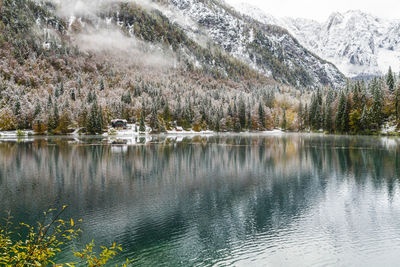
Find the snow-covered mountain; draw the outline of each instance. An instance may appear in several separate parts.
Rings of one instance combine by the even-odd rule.
[[[226,5],[224,1],[216,0],[200,1],[202,0],[166,0],[169,4],[178,9],[182,17],[188,17],[199,26],[194,32],[189,28],[181,24],[185,30],[191,36],[195,36],[201,33],[205,35],[231,55],[245,62],[253,68],[260,72],[280,81],[287,82],[293,85],[303,86],[320,85],[329,85],[335,87],[343,85],[345,80],[343,74],[331,63],[320,58],[306,49],[286,30],[280,27],[272,27],[258,22],[250,18],[244,17]]]
[[[285,28],[298,39],[299,42],[314,53],[327,60],[333,63],[347,76],[352,78],[365,76],[378,75],[387,72],[390,65],[395,72],[400,71],[400,21],[384,19],[376,17],[358,10],[354,10],[343,13],[334,13],[323,23],[308,19],[284,18],[279,19],[265,13],[256,7],[245,4],[240,4],[235,6],[241,13],[267,24],[278,25]]]
[[[142,8],[144,13],[149,13],[153,17],[160,16],[162,20],[167,19],[164,23],[172,22],[166,30],[180,33],[183,37],[176,40],[181,44],[174,49],[179,52],[180,56],[197,68],[217,68],[222,75],[229,76],[230,69],[238,73],[245,71],[241,64],[233,64],[226,66],[222,60],[216,61],[222,56],[227,55],[239,61],[254,70],[260,75],[291,85],[301,87],[313,87],[326,86],[339,87],[345,84],[345,77],[333,64],[320,58],[301,45],[294,37],[281,27],[266,25],[244,16],[232,9],[221,0],[135,0],[136,5]],[[58,0],[51,0],[61,6],[61,15],[68,20],[70,28],[78,22],[80,29],[86,25],[93,25],[96,30],[102,27],[101,24],[116,24],[131,36],[156,44],[155,40],[146,36],[158,29],[146,29],[142,32],[134,29],[145,23],[137,18],[138,12],[132,16],[125,15],[127,8],[110,4],[114,1],[98,0],[103,5],[94,12],[83,12],[82,10],[95,10],[93,8],[67,4]],[[165,36],[160,37],[160,33],[156,32],[155,35],[164,43]],[[209,52],[216,55],[215,59],[204,55]],[[216,49],[222,51],[221,55],[215,54]],[[100,17],[104,22],[99,21],[98,13],[103,13]],[[171,45],[171,40],[167,41]]]

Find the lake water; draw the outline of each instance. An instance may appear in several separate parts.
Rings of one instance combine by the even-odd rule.
[[[57,261],[70,260],[70,248],[95,240],[98,245],[110,245],[114,240],[121,244],[125,251],[113,263],[129,258],[135,258],[133,266],[374,266],[399,266],[400,255],[400,138],[325,136],[317,135],[285,134],[281,135],[227,135],[187,138],[160,137],[130,141],[137,145],[117,146],[107,144],[107,140],[97,139],[40,138],[27,140],[0,140],[0,211],[11,210],[16,220],[32,224],[41,218],[41,212],[51,207],[69,206],[65,218],[83,219],[81,239],[70,245]]]

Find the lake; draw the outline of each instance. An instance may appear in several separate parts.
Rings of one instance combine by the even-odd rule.
[[[110,145],[107,140],[99,138],[31,138],[16,140],[0,139],[0,211],[11,210],[16,221],[34,224],[48,208],[70,204],[63,217],[83,220],[81,239],[69,245],[57,260],[61,262],[70,260],[70,250],[94,239],[97,245],[109,245],[115,241],[121,244],[125,251],[112,262],[117,263],[127,258],[134,258],[133,266],[374,266],[399,266],[400,255],[400,139],[385,137],[358,137],[299,134],[265,135],[228,135],[181,137],[156,136],[134,140],[127,145]]]

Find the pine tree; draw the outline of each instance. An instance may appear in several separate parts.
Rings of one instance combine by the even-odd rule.
[[[239,116],[239,120],[241,127],[241,129],[244,129],[246,126],[246,107],[244,102],[242,98],[239,101],[239,112],[238,110]]]
[[[17,99],[14,106],[14,114],[17,118],[18,117],[21,115],[21,104],[19,98],[17,98]]]
[[[301,99],[300,100],[298,111],[298,123],[299,131],[303,131],[304,129],[304,116],[303,112],[304,114],[303,105]]]
[[[314,130],[319,130],[321,127],[321,120],[322,122],[321,115],[321,106],[320,101],[322,101],[322,96],[321,98],[320,93],[318,89],[317,93],[314,93],[311,100],[310,111],[310,120],[311,128]]]
[[[386,79],[386,83],[388,87],[391,92],[394,92],[394,87],[395,83],[394,78],[391,67],[389,67],[388,73]]]
[[[158,117],[157,112],[157,110],[155,106],[153,106],[151,114],[150,123],[151,130],[153,133],[157,133],[160,132],[159,125]]]
[[[360,121],[360,130],[361,132],[367,130],[369,128],[369,124],[368,111],[366,105],[364,105],[363,110],[361,114]]]
[[[163,113],[163,117],[165,121],[169,121],[170,119],[170,110],[168,101],[166,101],[164,107]]]
[[[87,97],[87,103],[90,104],[96,101],[97,98],[95,92],[94,93],[92,89],[91,89],[88,94]]]
[[[348,119],[345,118],[349,116],[348,115],[346,111],[347,109],[347,99],[344,93],[345,92],[342,92],[339,99],[338,108],[336,115],[335,122],[335,128],[338,133],[345,133],[347,132],[348,124]]]
[[[220,132],[220,121],[218,117],[215,122],[215,130],[216,132]]]
[[[143,100],[142,104],[142,108],[140,117],[140,121],[139,130],[140,132],[144,132],[146,131],[145,120],[146,115],[145,112],[146,112],[145,109],[145,104]]]
[[[359,82],[357,82],[354,87],[353,93],[353,97],[352,97],[354,105],[354,109],[360,109],[361,107],[361,91]]]
[[[102,91],[104,91],[105,87],[104,80],[102,77],[100,80],[99,90]]]
[[[286,130],[287,128],[287,122],[286,113],[286,109],[284,109],[283,112],[282,121],[281,126],[282,130]]]
[[[251,131],[253,127],[252,123],[253,125],[251,114],[251,110],[249,106],[247,114],[247,128],[250,132]]]
[[[260,101],[258,109],[258,114],[259,122],[264,130],[265,126],[265,111],[262,103]]]
[[[381,87],[376,83],[373,88],[373,103],[371,108],[371,112],[372,118],[371,116],[372,122],[372,127],[378,130],[382,124],[383,120],[383,114],[382,110],[383,106],[383,93]]]
[[[49,93],[47,104],[47,109],[50,110],[51,109],[53,104],[52,103],[52,98],[50,94]]]
[[[308,104],[306,103],[303,114],[303,120],[305,129],[306,128],[310,128],[310,122],[309,117],[310,117],[309,115]]]
[[[268,91],[268,92],[266,96],[265,102],[266,106],[270,108],[271,109],[272,109],[274,105],[275,95],[273,91]]]
[[[82,80],[80,76],[78,76],[77,85],[78,96],[80,97],[81,95],[82,84]]]
[[[53,129],[54,129],[58,126],[59,122],[59,113],[57,100],[56,99],[53,111]]]
[[[324,121],[324,128],[326,132],[331,133],[333,132],[332,111],[331,103],[330,105],[329,103],[326,107]]]
[[[17,119],[17,129],[23,129],[24,127],[24,123],[22,118],[21,109],[21,104],[19,99],[18,97],[14,106],[14,114]]]
[[[229,103],[228,108],[228,114],[230,117],[234,117],[234,114],[231,106]]]
[[[60,92],[58,87],[57,87],[54,92],[55,99],[56,97],[57,99],[60,95]]]
[[[395,116],[397,121],[399,120],[400,116],[400,87],[396,89],[394,100],[395,102]]]
[[[38,118],[37,117],[41,112],[41,107],[38,101],[35,106],[34,117],[34,118]]]
[[[102,133],[103,129],[103,119],[102,110],[100,106],[99,107],[96,100],[92,105],[90,110],[89,115],[87,122],[87,126],[86,129],[89,134],[98,134]]]
[[[174,120],[178,121],[179,122],[181,118],[181,101],[180,96],[178,96],[176,108],[174,114]]]
[[[75,89],[72,89],[71,92],[70,97],[72,101],[76,101]]]
[[[61,80],[59,92],[59,93],[61,97],[64,93],[64,82],[62,81]]]
[[[132,101],[130,91],[126,92],[121,96],[121,101],[124,103],[128,105],[130,105]]]

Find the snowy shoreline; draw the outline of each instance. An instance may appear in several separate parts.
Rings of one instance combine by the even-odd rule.
[[[273,135],[286,133],[284,131],[277,129],[272,130],[268,131],[240,132],[217,132],[209,130],[203,131],[197,131],[189,130],[191,131],[181,130],[173,130],[160,133],[140,132],[136,132],[130,128],[126,130],[116,130],[113,134],[108,133],[110,132],[95,136],[102,137],[112,138],[129,137],[135,137],[158,136],[208,136],[222,134],[234,135],[247,134],[264,134]],[[79,134],[75,132],[70,134],[62,135],[40,135],[36,134],[31,130],[22,130],[18,131],[0,131],[0,139],[9,138],[17,138],[48,137],[63,137],[61,136],[70,137],[89,137],[92,135],[85,135]]]

